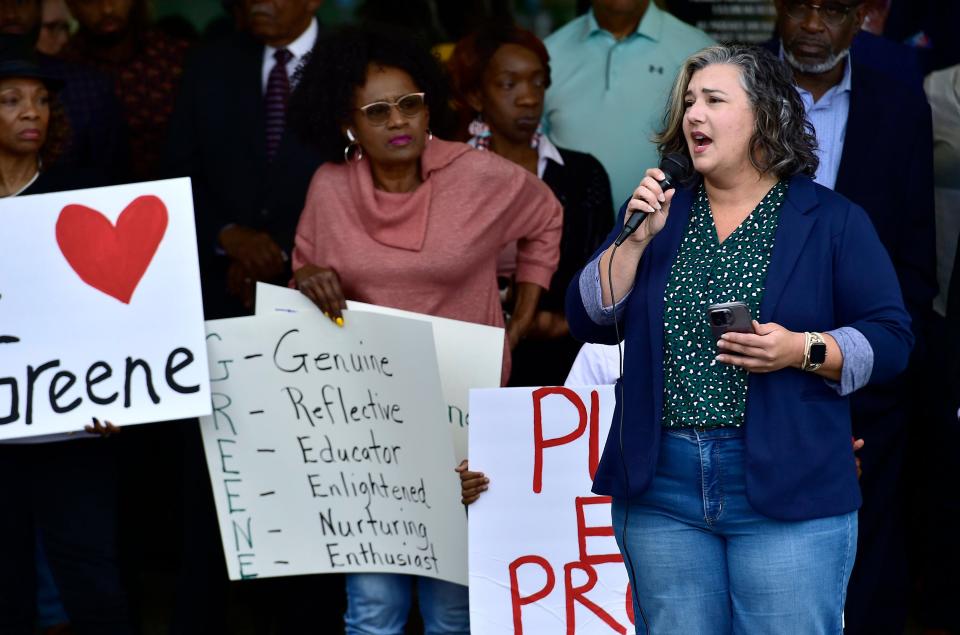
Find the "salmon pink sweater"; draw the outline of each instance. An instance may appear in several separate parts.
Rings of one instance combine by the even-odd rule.
[[[421,158],[422,184],[411,193],[391,193],[375,189],[368,161],[322,164],[313,177],[296,233],[293,263],[294,271],[308,263],[335,269],[347,299],[493,326],[504,326],[496,278],[498,254],[508,245],[517,242],[516,282],[533,282],[546,290],[558,263],[563,210],[548,187],[533,174],[490,152],[479,152],[464,144],[433,139],[428,142]],[[509,350],[505,350],[503,378],[509,376]]]

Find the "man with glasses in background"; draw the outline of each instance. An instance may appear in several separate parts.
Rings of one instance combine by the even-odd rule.
[[[68,42],[71,34],[71,23],[72,17],[66,4],[65,0],[42,0],[41,29],[39,39],[37,43],[37,50],[47,55],[57,56]]]
[[[865,209],[893,260],[917,341],[908,371],[888,385],[867,387],[852,397],[853,435],[863,439],[861,488],[864,502],[860,512],[857,558],[848,589],[845,633],[903,633],[910,593],[905,547],[902,476],[908,419],[918,417],[917,407],[927,393],[925,371],[929,366],[928,346],[938,346],[929,336],[936,284],[931,113],[922,91],[911,79],[886,74],[862,62],[851,46],[859,32],[867,11],[863,0],[775,0],[777,37],[768,46],[789,64],[818,140],[820,164],[815,181],[840,193]],[[825,288],[822,301],[830,302],[830,290]]]

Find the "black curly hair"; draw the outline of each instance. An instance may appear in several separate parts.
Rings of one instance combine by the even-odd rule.
[[[303,140],[317,147],[327,161],[344,162],[343,151],[347,141],[342,132],[343,125],[350,121],[354,106],[354,90],[365,83],[368,65],[373,64],[400,69],[409,74],[418,89],[424,92],[433,133],[443,137],[448,130],[450,118],[446,82],[438,61],[414,36],[392,29],[366,26],[361,27],[345,27],[332,32],[320,39],[296,77],[296,88],[290,98],[288,113],[291,125]]]

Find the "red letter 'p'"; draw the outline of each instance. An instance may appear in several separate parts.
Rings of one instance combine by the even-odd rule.
[[[587,408],[575,391],[562,387],[544,387],[533,391],[532,395],[533,401],[534,423],[534,447],[535,455],[534,460],[533,491],[539,494],[542,490],[543,464],[543,452],[546,448],[560,446],[579,438],[586,431],[588,420]],[[561,395],[576,407],[579,417],[578,425],[573,431],[561,437],[549,439],[543,439],[542,407],[541,403],[544,398],[552,394]]]
[[[555,585],[555,577],[552,567],[544,557],[529,555],[517,559],[510,563],[509,569],[511,600],[514,628],[514,635],[523,635],[521,610],[522,606],[536,602],[547,596],[553,589]],[[526,597],[521,597],[517,572],[525,564],[535,564],[540,566],[546,574],[546,580],[542,589]]]

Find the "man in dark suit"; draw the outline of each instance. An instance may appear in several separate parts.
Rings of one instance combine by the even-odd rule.
[[[860,61],[856,47],[850,52],[867,10],[862,2],[847,0],[813,3],[800,0],[775,0],[778,38],[768,45],[788,62],[817,134],[821,161],[816,180],[848,197],[867,211],[894,263],[917,342],[907,374],[886,385],[864,389],[853,396],[853,435],[866,441],[861,453],[863,506],[861,510],[857,560],[849,585],[846,613],[846,633],[903,633],[910,593],[902,510],[902,474],[907,420],[917,416],[913,411],[923,393],[917,390],[929,361],[925,337],[932,321],[932,301],[937,292],[935,254],[931,113],[921,89],[914,79],[887,75]]]
[[[854,38],[850,50],[852,58],[856,59],[858,65],[864,65],[894,78],[901,83],[922,88],[924,73],[921,60],[915,48],[866,31],[861,29]]]
[[[321,0],[242,0],[240,8],[247,32],[231,34],[197,51],[187,62],[171,124],[166,163],[168,175],[192,177],[205,310],[207,319],[245,315],[252,309],[256,281],[284,284],[291,278],[289,257],[310,179],[321,161],[318,153],[300,141],[286,126],[286,103],[299,65],[315,44],[320,29],[314,14]],[[217,634],[226,632],[224,617],[227,599],[226,569],[197,426],[185,424],[184,497],[184,549],[173,633]],[[320,576],[247,581],[237,587],[242,605],[230,605],[237,612],[252,611],[250,619],[257,633],[332,632],[340,626],[337,604],[343,604],[342,577]],[[330,614],[316,614],[316,598],[322,598]]]
[[[316,41],[319,26],[313,15],[321,0],[244,1],[248,33],[232,35],[199,51],[188,61],[171,125],[167,162],[170,174],[191,176],[193,183],[206,315],[207,319],[243,315],[251,309],[256,281],[284,284],[290,279],[289,257],[293,244],[293,237],[310,179],[320,162],[319,155],[286,129],[274,106],[286,100],[297,67]]]

